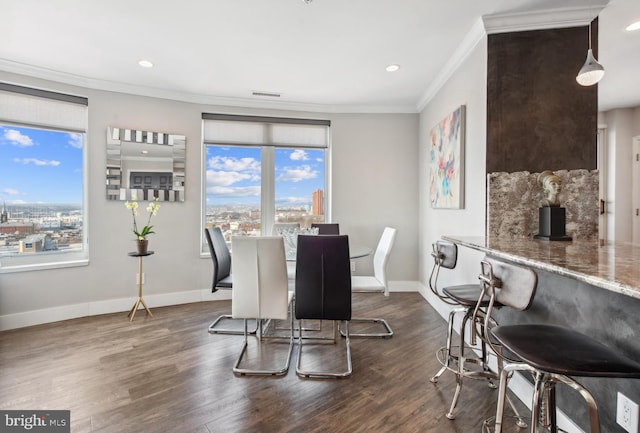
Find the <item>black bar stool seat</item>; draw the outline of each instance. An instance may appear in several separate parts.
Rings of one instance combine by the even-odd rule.
[[[622,355],[618,352],[583,334],[568,328],[550,325],[511,325],[494,328],[491,333],[499,343],[526,363],[538,370],[550,373],[572,376],[589,377],[634,378],[640,378],[640,364]]]
[[[490,296],[486,295],[479,302],[480,295],[482,290],[480,284],[467,284],[463,285],[460,285],[442,288],[443,293],[460,305],[473,308],[480,302],[480,308],[486,308],[489,304]],[[500,308],[502,305],[496,302],[493,308]]]

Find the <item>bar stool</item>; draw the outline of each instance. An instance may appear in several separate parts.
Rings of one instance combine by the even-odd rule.
[[[465,340],[467,326],[471,324],[471,330],[472,344],[475,345],[477,332],[473,332],[474,324],[482,326],[484,319],[482,312],[489,304],[489,296],[482,296],[482,287],[479,283],[450,286],[438,291],[437,282],[441,268],[454,269],[457,263],[457,245],[449,242],[438,241],[431,245],[433,249],[431,254],[434,259],[434,263],[429,280],[429,286],[432,292],[447,304],[452,306],[449,315],[446,345],[438,350],[436,356],[442,366],[438,372],[430,379],[432,383],[437,383],[440,376],[446,371],[452,371],[456,377],[456,387],[450,408],[446,415],[451,420],[455,419],[454,411],[457,405],[461,390],[464,377],[488,380],[489,387],[493,389],[497,388],[493,381],[498,379],[499,375],[490,370],[488,364],[488,355],[486,341],[480,340],[481,357],[470,357],[466,355]],[[458,346],[453,345],[454,318],[459,314],[463,314],[459,335],[460,341]],[[526,427],[526,424],[520,416],[509,397],[507,397],[516,419],[516,424],[520,427]]]
[[[629,359],[612,349],[586,335],[565,327],[541,324],[527,324],[491,326],[489,321],[492,310],[497,302],[519,310],[528,308],[535,292],[525,280],[521,279],[506,284],[506,276],[511,272],[509,265],[488,259],[482,262],[482,273],[480,277],[484,293],[490,297],[483,328],[484,338],[491,346],[505,363],[500,376],[500,384],[494,428],[494,433],[502,433],[504,405],[508,379],[514,371],[528,371],[534,376],[534,389],[530,425],[532,433],[537,432],[540,424],[549,432],[558,433],[556,417],[555,389],[556,383],[563,383],[578,391],[585,400],[587,406],[591,433],[600,433],[599,419],[596,402],[590,392],[570,376],[587,377],[640,378],[640,363]],[[483,422],[483,432],[490,432],[491,418]]]

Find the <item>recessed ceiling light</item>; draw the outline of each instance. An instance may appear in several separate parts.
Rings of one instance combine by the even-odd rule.
[[[153,63],[151,61],[142,59],[138,63],[139,65],[146,68],[150,68],[153,67]]]
[[[400,66],[396,64],[390,64],[392,65],[388,65],[385,69],[389,72],[394,72],[399,70],[400,68]]]
[[[640,28],[640,21],[636,21],[625,28],[626,31],[632,31],[639,30]]]

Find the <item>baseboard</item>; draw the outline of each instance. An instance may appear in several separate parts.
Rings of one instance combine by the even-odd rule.
[[[420,283],[417,281],[389,281],[389,292],[420,292]]]
[[[11,314],[0,316],[0,331],[13,329],[42,324],[83,317],[121,312],[126,316],[135,301],[135,297],[122,298],[88,302]],[[185,291],[143,296],[150,309],[157,307],[176,305],[196,302],[231,299],[231,292],[227,290],[221,290],[212,294],[210,289]]]
[[[135,297],[130,296],[125,298],[111,299],[81,303],[11,314],[0,316],[0,331],[25,327],[83,317],[121,312],[127,313],[133,305]],[[231,292],[227,290],[220,290],[214,294],[208,289],[198,290],[173,292],[169,293],[144,295],[145,300],[150,308],[183,304],[204,301],[231,299]],[[416,292],[420,290],[418,281],[389,281],[390,292]]]
[[[533,393],[533,384],[526,379],[521,373],[515,372],[509,383],[509,388],[518,399],[531,411],[531,401]],[[425,299],[438,313],[446,322],[449,316],[450,306],[441,301],[429,288],[420,283],[419,292]],[[558,427],[569,433],[586,433],[581,429],[562,411],[558,409],[557,416]],[[490,369],[495,372],[497,369],[495,358],[489,362]],[[456,321],[454,321],[454,330],[460,329],[460,317],[456,317]],[[470,341],[466,342],[470,345]]]

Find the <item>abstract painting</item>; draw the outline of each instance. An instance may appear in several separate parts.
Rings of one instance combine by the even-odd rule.
[[[459,209],[464,208],[464,153],[465,139],[465,106],[462,105],[448,115],[430,130],[430,198],[432,208],[453,209]]]

